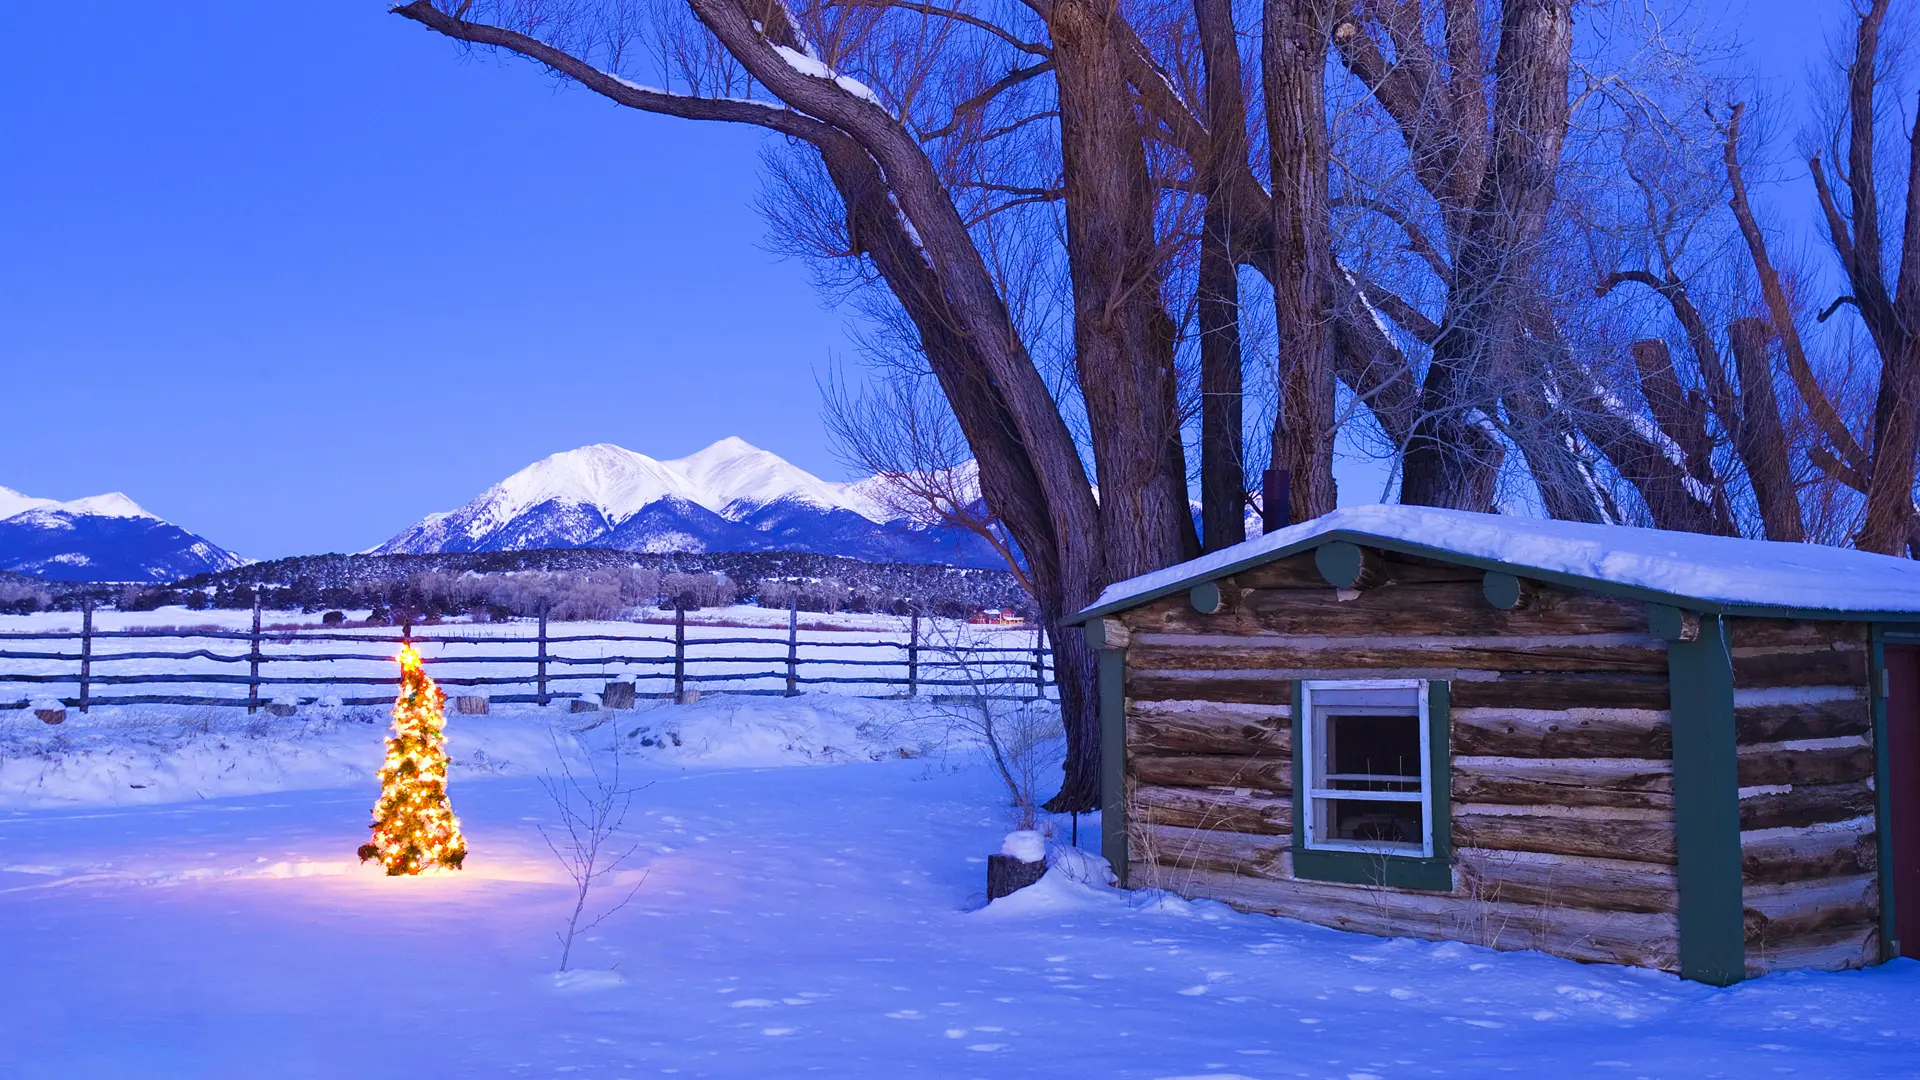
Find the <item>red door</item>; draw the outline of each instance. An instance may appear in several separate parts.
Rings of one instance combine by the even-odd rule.
[[[1891,874],[1895,896],[1895,933],[1903,956],[1920,958],[1920,646],[1887,646],[1884,653],[1888,679],[1887,723],[1892,821],[1881,823],[1881,828],[1891,826],[1892,860]]]

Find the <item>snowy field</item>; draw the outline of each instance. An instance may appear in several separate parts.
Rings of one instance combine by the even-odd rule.
[[[1434,1077],[1914,1077],[1920,1058],[1920,965],[1906,960],[1861,973],[1771,976],[1722,991],[1647,972],[1448,944],[1368,938],[1105,885],[1099,861],[1054,844],[1055,867],[1038,886],[984,907],[984,862],[1011,825],[1003,791],[936,705],[811,695],[793,699],[725,698],[593,717],[541,709],[451,721],[452,793],[472,850],[465,871],[391,880],[353,861],[367,824],[383,727],[345,715],[249,729],[244,716],[74,720],[53,730],[20,713],[0,714],[0,915],[0,1075],[8,1078],[677,1076],[1391,1078]],[[643,782],[627,826],[638,853],[609,896],[638,885],[633,901],[576,945],[573,972],[554,972],[572,890],[536,829],[556,816],[540,775],[612,741],[622,745],[625,777]],[[1098,823],[1082,819],[1082,846],[1094,846]]]
[[[642,610],[641,621],[550,623],[550,691],[591,696],[610,679],[629,678],[641,695],[671,692],[675,634],[672,611]],[[800,613],[797,655],[803,685],[828,686],[849,694],[884,695],[901,692],[907,673],[908,618],[893,615]],[[788,644],[788,612],[741,604],[687,613],[687,682],[704,690],[784,692]],[[245,677],[248,665],[203,658],[111,660],[117,654],[206,650],[223,656],[247,653],[244,639],[192,636],[194,631],[243,633],[251,629],[251,611],[196,611],[170,606],[149,612],[98,611],[95,631],[164,629],[181,633],[178,638],[96,638],[93,676],[208,674]],[[535,622],[471,623],[464,619],[414,627],[416,635],[432,639],[419,647],[437,677],[522,679],[469,692],[508,695],[535,692]],[[935,690],[932,680],[1032,680],[1037,631],[1023,627],[978,626],[926,618],[920,628],[919,675]],[[302,639],[299,632],[322,632],[320,613],[264,612],[262,626],[285,634],[264,640],[262,676],[297,680],[348,677],[396,680],[398,668],[388,660],[301,660],[319,654],[391,655],[389,643]],[[0,702],[79,695],[78,661],[0,657]],[[95,682],[93,697],[151,693],[246,698],[245,686],[184,682],[127,685]],[[380,696],[392,687],[292,682],[263,686],[262,701],[286,693],[308,702],[328,697]],[[0,616],[0,632],[79,633],[82,617],[78,612],[46,612],[22,616]],[[0,640],[0,651],[78,654],[76,640]],[[328,628],[325,633],[377,639],[398,637],[399,627]],[[71,675],[71,681],[45,683],[8,682],[8,675]],[[996,649],[961,663],[943,649]],[[569,641],[592,635],[646,640]]]

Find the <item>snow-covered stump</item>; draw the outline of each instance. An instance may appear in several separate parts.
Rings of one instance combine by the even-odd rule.
[[[604,708],[616,710],[632,710],[635,705],[635,685],[632,681],[615,680],[605,684],[601,699]]]
[[[277,717],[291,717],[298,711],[298,698],[291,695],[282,695],[274,698],[265,708],[270,715]]]
[[[483,695],[462,695],[455,699],[457,712],[462,715],[488,715],[490,708],[489,698]]]
[[[569,703],[569,713],[590,713],[600,711],[600,704],[590,698],[572,698]]]
[[[30,707],[36,717],[46,724],[53,725],[63,723],[67,716],[66,706],[60,700],[48,698],[33,701]]]
[[[1047,867],[1044,838],[1035,830],[1018,830],[1006,836],[1000,853],[989,856],[987,892],[989,901],[1003,897],[1035,883],[1046,873]]]

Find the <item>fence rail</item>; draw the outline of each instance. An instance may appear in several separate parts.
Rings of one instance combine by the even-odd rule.
[[[354,633],[335,630],[262,629],[260,609],[255,608],[250,631],[207,629],[95,630],[92,606],[87,605],[79,630],[0,631],[0,647],[15,642],[46,642],[38,648],[1,647],[0,662],[32,663],[42,670],[12,670],[0,663],[0,709],[24,708],[28,700],[8,701],[5,687],[77,684],[78,695],[57,700],[84,713],[92,706],[160,704],[261,709],[281,686],[319,690],[399,685],[397,668],[391,674],[263,673],[262,666],[393,663],[393,653],[345,651],[337,644],[439,646],[438,654],[423,657],[439,684],[451,688],[532,686],[534,692],[487,694],[490,702],[541,704],[584,697],[589,691],[558,688],[553,684],[619,680],[634,682],[636,698],[682,700],[689,689],[718,689],[737,694],[794,696],[807,687],[856,687],[882,690],[859,696],[908,697],[958,688],[999,697],[1046,697],[1053,686],[1052,653],[1042,633],[1027,647],[926,641],[918,615],[910,619],[905,640],[810,640],[801,636],[797,611],[789,609],[785,636],[689,637],[685,610],[676,610],[671,634],[551,633],[544,615],[532,636],[430,633]],[[199,693],[94,693],[101,687],[164,687],[172,685],[246,687],[246,696]],[[173,670],[125,672],[97,668],[136,661],[198,661],[245,670]],[[385,705],[395,693],[376,695],[292,694],[302,705],[336,697],[342,706]],[[139,643],[194,642],[245,642],[245,651],[210,648],[141,648]],[[448,647],[535,646],[524,653],[447,653]],[[576,650],[587,645],[617,646],[619,653],[588,656],[556,654],[554,645]],[[514,669],[507,673],[458,673],[475,665]],[[747,646],[784,650],[780,654],[745,655]],[[719,665],[770,665],[743,670],[700,670]],[[50,672],[45,665],[72,663],[76,667]],[[330,642],[334,651],[301,651]],[[651,653],[633,646],[661,646]]]

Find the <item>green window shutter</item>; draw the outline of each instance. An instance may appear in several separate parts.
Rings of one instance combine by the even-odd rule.
[[[1451,817],[1450,682],[1443,680],[1431,680],[1428,685],[1430,774],[1432,779],[1431,801],[1433,858],[1446,872],[1444,890],[1452,891],[1451,869],[1452,858]]]
[[[1290,751],[1292,786],[1292,820],[1291,851],[1294,877],[1308,877],[1301,869],[1303,856],[1310,854],[1305,847],[1305,837],[1309,827],[1308,802],[1304,794],[1306,786],[1306,771],[1303,764],[1304,728],[1302,705],[1305,698],[1302,680],[1293,680],[1290,684],[1289,712],[1291,736]]]
[[[1103,648],[1097,654],[1098,704],[1101,727],[1101,765],[1102,787],[1101,808],[1102,854],[1108,860],[1122,888],[1127,887],[1129,876],[1125,795],[1125,651]]]

